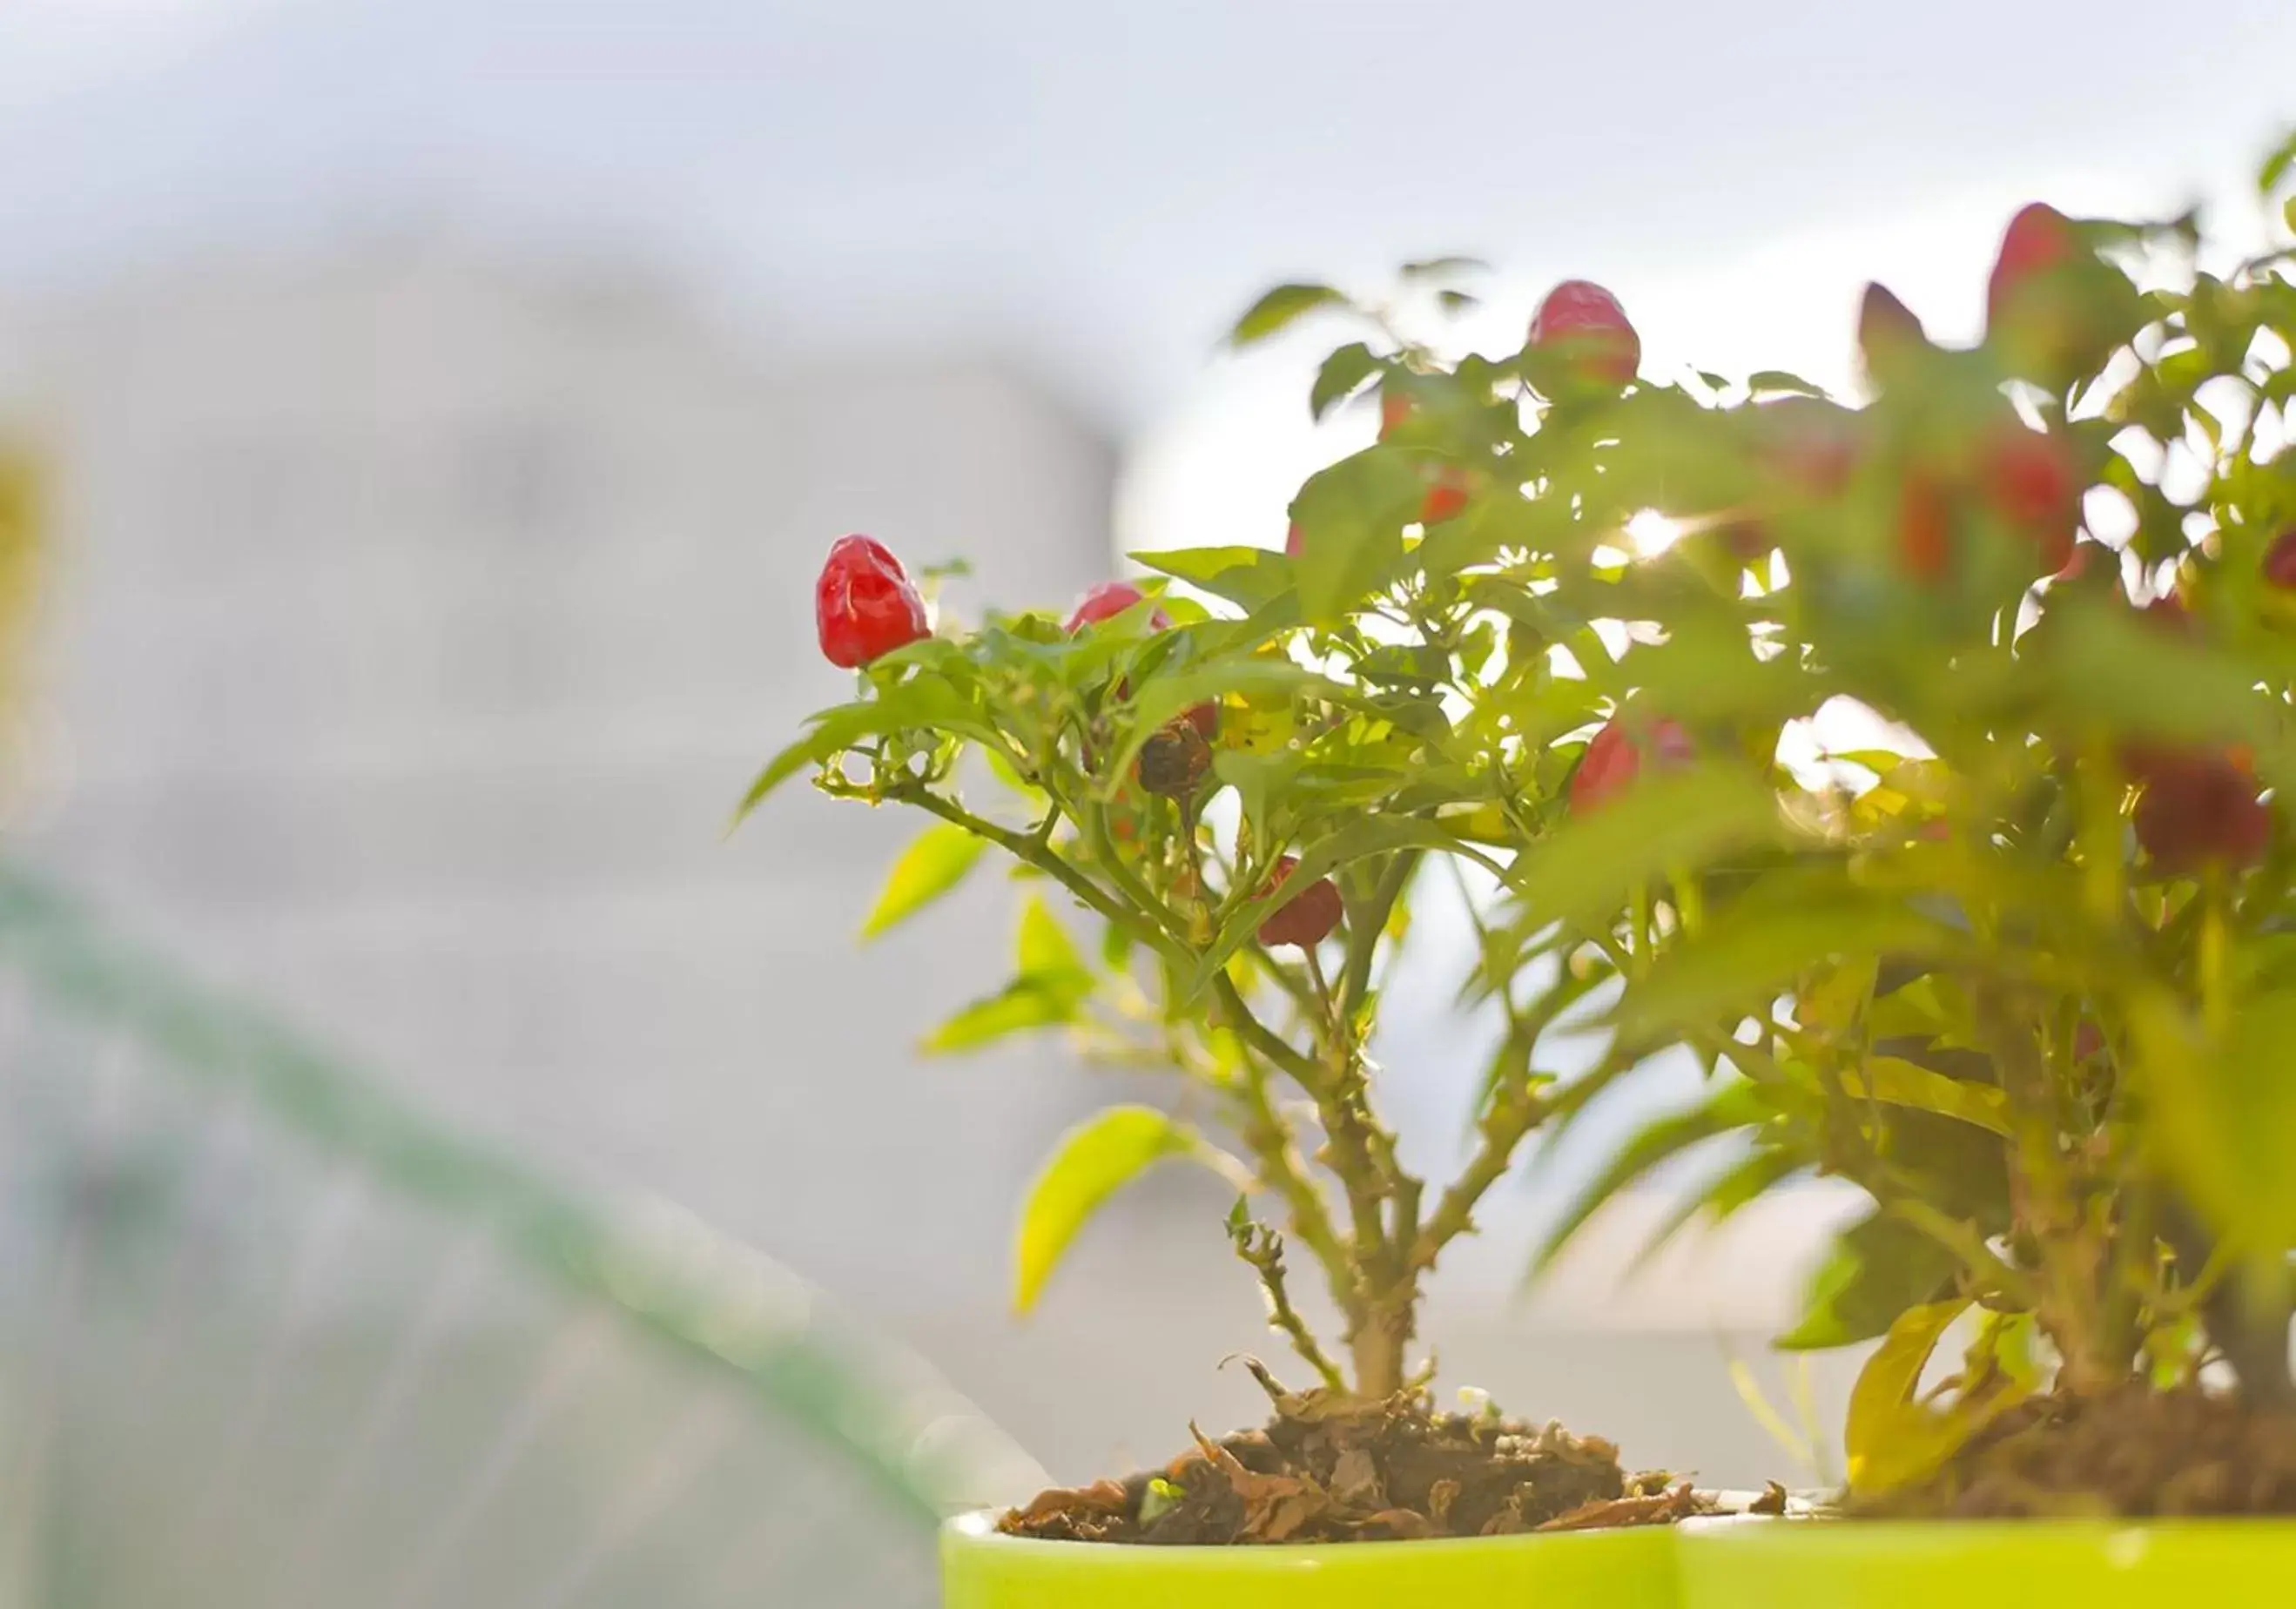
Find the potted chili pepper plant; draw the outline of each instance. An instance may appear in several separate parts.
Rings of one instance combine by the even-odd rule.
[[[1624,625],[1655,605],[1620,546],[1629,508],[1538,495],[1564,476],[1596,474],[1614,417],[1702,408],[1684,390],[1636,380],[1640,341],[1614,298],[1575,281],[1547,297],[1519,351],[1444,364],[1390,316],[1319,285],[1280,286],[1239,322],[1245,344],[1310,315],[1354,321],[1365,332],[1321,365],[1310,406],[1378,407],[1380,439],[1306,482],[1283,552],[1236,547],[1137,554],[1152,579],[1104,584],[1078,604],[933,625],[921,590],[885,546],[856,535],[832,548],[816,600],[823,652],[857,684],[764,768],[744,809],[801,774],[836,798],[910,808],[931,819],[892,872],[871,928],[913,915],[992,851],[1029,887],[1010,980],[935,1030],[929,1048],[961,1051],[1014,1032],[1054,1030],[1112,1060],[1175,1074],[1173,1106],[1116,1105],[1069,1133],[1028,1194],[1017,1237],[1015,1303],[1026,1309],[1091,1211],[1135,1176],[1166,1161],[1210,1167],[1239,1190],[1226,1235],[1261,1287],[1290,1363],[1250,1366],[1273,1402],[1267,1427],[1216,1440],[1193,1429],[1168,1468],[1040,1497],[951,1530],[947,1600],[975,1607],[1060,1601],[1300,1604],[1521,1597],[1620,1605],[1671,1601],[1665,1523],[1715,1506],[1683,1480],[1631,1474],[1597,1437],[1435,1407],[1416,1337],[1424,1281],[1571,1088],[1553,1057],[1560,1032],[1657,956],[1669,939],[1652,895],[1667,870],[1776,833],[1768,756],[1702,743],[1628,674]],[[1482,930],[1484,965],[1459,981],[1505,1024],[1482,1080],[1472,1155],[1438,1188],[1403,1166],[1367,1054],[1419,894],[1441,878],[1495,922],[1502,890],[1545,914],[1536,943]],[[1466,302],[1451,261],[1406,269],[1405,303],[1437,316]],[[1293,1298],[1299,1280],[1320,1282],[1341,1327],[1319,1335]]]

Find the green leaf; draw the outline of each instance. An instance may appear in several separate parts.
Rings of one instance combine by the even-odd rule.
[[[859,935],[865,940],[883,933],[958,886],[978,859],[987,841],[955,823],[934,823],[912,842],[892,866]]]
[[[1053,981],[1023,977],[1013,980],[1004,989],[967,1005],[936,1028],[920,1045],[922,1053],[931,1055],[961,1054],[980,1048],[1014,1033],[1067,1024],[1076,1019],[1082,1001],[1079,992]]]
[[[1130,559],[1252,612],[1261,608],[1291,587],[1292,572],[1283,555],[1256,547],[1224,546],[1130,554]]]
[[[1963,936],[1893,899],[1849,890],[1826,894],[1796,884],[1784,888],[1777,898],[1745,897],[1715,915],[1696,939],[1666,951],[1621,999],[1615,1016],[1622,1032],[1633,1037],[1658,1033],[1674,1026],[1764,1010],[1800,975],[1840,957],[1871,953],[1920,956],[1954,953]]]
[[[1338,348],[1324,361],[1311,387],[1309,403],[1312,418],[1319,422],[1335,405],[1356,393],[1383,365],[1366,343],[1358,341]]]
[[[776,753],[757,775],[734,812],[732,825],[737,826],[788,779],[845,750],[860,738],[879,729],[876,707],[865,702],[835,707],[808,718],[809,729]]]
[[[1480,305],[1480,300],[1469,292],[1447,288],[1437,292],[1439,304],[1445,312],[1455,316]]]
[[[1751,391],[1760,392],[1779,391],[1802,394],[1823,398],[1825,395],[1823,388],[1791,372],[1772,369],[1758,371],[1749,376],[1746,383]]]
[[[1335,623],[1379,580],[1400,556],[1402,527],[1416,519],[1426,487],[1414,463],[1393,448],[1375,446],[1341,460],[1310,477],[1294,500],[1289,513],[1301,529],[1300,553],[1294,563],[1302,614],[1310,624]]]
[[[2278,707],[2254,689],[2254,676],[2230,655],[2146,624],[2125,607],[2079,600],[2046,616],[2053,636],[2039,658],[2051,695],[2060,709],[2099,721],[2117,733],[2194,746],[2215,743],[2250,744],[2266,779],[2279,789],[2296,787],[2296,757],[2283,729]]]
[[[1764,1148],[1750,1152],[1684,1198],[1651,1235],[1637,1252],[1631,1267],[1638,1270],[1693,1222],[1703,1219],[1710,1229],[1775,1188],[1809,1169],[1813,1163],[1787,1151]]]
[[[2256,178],[2259,193],[2268,197],[2280,185],[2296,163],[2296,129],[2292,129],[2270,152],[2260,166]]]
[[[1949,1296],[1960,1260],[1934,1239],[1901,1220],[1876,1211],[1841,1231],[1810,1280],[1800,1320],[1773,1343],[1783,1350],[1822,1350],[1855,1343],[1885,1334],[1906,1309]]]
[[[1674,873],[1697,871],[1720,856],[1778,841],[1784,833],[1773,793],[1741,771],[1710,762],[1680,771],[1644,776],[1634,786],[1593,810],[1573,815],[1518,858],[1513,881],[1521,888],[1523,924],[1533,931],[1556,920],[1584,927],[1598,924],[1626,907],[1635,886]]]
[[[1915,1109],[1955,1119],[2005,1137],[2008,1132],[2006,1096],[1998,1088],[1951,1078],[1902,1058],[1877,1055],[1868,1057],[1860,1071],[1844,1076],[1844,1085],[1853,1096],[1867,1096],[1882,1103]]]
[[[1311,283],[1284,283],[1269,290],[1238,318],[1228,337],[1232,346],[1241,349],[1276,334],[1300,317],[1321,308],[1345,304],[1347,300],[1336,288]]]
[[[1490,266],[1480,259],[1463,255],[1448,255],[1408,262],[1399,270],[1399,276],[1406,282],[1447,277],[1461,274],[1488,273]]]
[[[952,644],[935,637],[910,646],[880,662],[890,665],[898,657],[930,653],[944,661],[939,669],[910,673],[905,680],[875,685],[871,696],[821,710],[808,718],[808,731],[778,752],[758,775],[733,817],[736,826],[779,786],[808,767],[821,763],[866,738],[914,729],[928,730],[994,744],[999,736],[985,717],[975,685],[956,677],[964,668]]]
[[[2145,1123],[2177,1184],[2224,1237],[2254,1254],[2275,1253],[2296,1242],[2296,1171],[2288,1160],[2296,1153],[2296,995],[2283,988],[2251,993],[2237,1003],[2222,1043],[2211,1046],[2172,997],[2156,987],[2136,994],[2127,1003],[2145,1093]]]
[[[1016,976],[1000,991],[969,1004],[934,1030],[920,1047],[925,1054],[952,1054],[977,1049],[1017,1032],[1074,1022],[1095,986],[1094,975],[1070,935],[1041,897],[1033,895],[1022,905],[1016,940]]]
[[[1078,947],[1063,925],[1040,897],[1031,896],[1023,905],[1016,942],[1016,964],[1021,975],[1043,978],[1072,977],[1088,985],[1090,973]]]
[[[1774,1107],[1758,1087],[1742,1079],[1734,1079],[1694,1106],[1661,1116],[1636,1133],[1568,1207],[1538,1251],[1533,1261],[1533,1274],[1548,1269],[1587,1220],[1623,1189],[1664,1162],[1693,1146],[1734,1130],[1759,1125],[1774,1115]]]
[[[1854,1489],[1866,1495],[1890,1490],[1933,1471],[1980,1426],[1974,1420],[1931,1411],[1915,1400],[1920,1379],[1946,1330],[1971,1305],[1967,1298],[1959,1298],[1907,1309],[1892,1324],[1881,1347],[1870,1357],[1851,1390],[1844,1435],[1849,1478]]]
[[[1128,1105],[1107,1109],[1066,1133],[1029,1190],[1016,1238],[1013,1301],[1015,1312],[1025,1314],[1034,1307],[1047,1279],[1085,1223],[1119,1189],[1161,1160],[1189,1153],[1195,1144],[1191,1132],[1153,1108]]]

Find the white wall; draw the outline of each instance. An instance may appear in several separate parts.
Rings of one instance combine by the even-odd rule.
[[[45,312],[35,326],[38,396],[60,463],[62,573],[52,614],[53,700],[69,735],[71,784],[35,849],[214,975],[245,981],[447,1112],[602,1178],[661,1190],[844,1289],[995,1285],[1017,1181],[1089,1092],[1043,1052],[987,1067],[919,1065],[907,1047],[939,1015],[995,982],[1009,913],[992,888],[860,958],[849,938],[887,861],[915,824],[838,808],[798,786],[729,841],[722,829],[750,775],[803,714],[848,688],[814,646],[810,581],[832,538],[869,529],[918,562],[964,554],[978,569],[974,595],[1062,603],[1105,570],[1112,450],[1026,379],[978,358],[788,368],[714,330],[661,290],[422,248],[152,275]]]

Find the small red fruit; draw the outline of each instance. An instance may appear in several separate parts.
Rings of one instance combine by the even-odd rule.
[[[1660,769],[1677,769],[1689,765],[1695,758],[1695,743],[1686,730],[1671,718],[1661,718],[1644,728],[1629,727],[1621,717],[1614,717],[1591,740],[1570,779],[1569,790],[1570,809],[1576,814],[1599,808],[1631,787],[1640,775],[1645,756]]]
[[[1414,408],[1414,403],[1407,393],[1390,387],[1383,387],[1381,393],[1381,422],[1378,439],[1384,440],[1410,417]]]
[[[1146,595],[1132,583],[1119,580],[1099,583],[1086,593],[1064,626],[1069,635],[1075,636],[1088,627],[1115,618],[1141,603]],[[1208,702],[1185,710],[1183,716],[1208,743],[1216,735],[1218,723],[1218,704]],[[1174,625],[1169,616],[1159,606],[1147,618],[1151,632],[1168,630]],[[1128,697],[1128,685],[1119,684],[1118,697]]]
[[[1432,472],[1419,516],[1421,524],[1431,525],[1453,518],[1465,508],[1471,497],[1471,483],[1465,472],[1455,466],[1446,465],[1438,468]]]
[[[2235,870],[2255,864],[2263,856],[2271,833],[2271,809],[2260,799],[2252,776],[2227,755],[2191,753],[2155,760],[2134,815],[2136,839],[2161,871],[2178,875],[2214,863]]]
[[[1528,331],[1529,346],[1570,354],[1576,373],[1619,387],[1634,380],[1642,357],[1640,339],[1613,293],[1587,280],[1568,280],[1555,286],[1540,304]]]
[[[2268,547],[2261,568],[2264,579],[2268,586],[2279,589],[2296,589],[2296,526],[2281,531]]]
[[[1337,929],[1344,915],[1343,901],[1335,884],[1326,876],[1292,895],[1261,924],[1257,933],[1261,945],[1272,948],[1287,945],[1311,949]],[[1279,858],[1262,893],[1263,897],[1283,888],[1298,864],[1297,858],[1288,856]]]
[[[1088,626],[1113,619],[1142,602],[1145,595],[1139,587],[1128,582],[1118,580],[1101,583],[1085,593],[1066,623],[1065,629],[1072,636]],[[1151,613],[1148,623],[1150,630],[1167,630],[1173,623],[1160,607]]]
[[[1898,530],[1898,553],[1906,571],[1919,581],[1929,582],[1943,578],[1951,564],[1951,512],[1945,491],[1931,476],[1909,472],[1900,488]]]
[[[816,629],[822,653],[833,665],[855,669],[931,634],[924,603],[898,560],[885,546],[862,534],[841,537],[832,547],[816,584]]]
[[[2017,313],[2029,288],[2075,260],[2080,250],[2077,233],[2069,218],[2045,203],[2034,202],[2020,209],[2009,223],[1988,285],[1988,331],[1998,329]]]
[[[2020,428],[2004,430],[1987,444],[1980,475],[1991,505],[2038,546],[2046,571],[2054,574],[2070,562],[2085,487],[2070,447],[2062,439]]]

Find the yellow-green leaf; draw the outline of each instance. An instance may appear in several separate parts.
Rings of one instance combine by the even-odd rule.
[[[950,823],[935,823],[916,838],[892,866],[874,905],[862,926],[860,936],[865,940],[885,932],[954,889],[973,866],[987,841],[963,827]]]
[[[1854,1095],[1864,1096],[1884,1104],[1907,1107],[1951,1117],[2004,1136],[2007,1135],[2006,1098],[2001,1090],[1991,1086],[1956,1080],[1898,1057],[1874,1056],[1867,1058],[1861,1071],[1844,1075],[1844,1086]]]
[[[1065,1134],[1031,1186],[1022,1212],[1015,1245],[1013,1304],[1019,1314],[1031,1310],[1056,1265],[1083,1226],[1116,1192],[1160,1161],[1194,1150],[1193,1133],[1155,1109],[1128,1104],[1103,1111]]]
[[[1024,903],[1016,941],[1016,959],[1019,971],[1025,976],[1050,979],[1070,974],[1084,981],[1088,973],[1081,954],[1068,932],[1041,897],[1032,896]]]
[[[1919,1481],[1939,1468],[1972,1436],[2025,1395],[2027,1387],[2011,1379],[1980,1396],[1961,1398],[1941,1409],[1919,1401],[1919,1383],[1923,1371],[1948,1328],[1972,1305],[1962,1298],[1911,1308],[1897,1319],[1853,1386],[1845,1428],[1848,1475],[1853,1490],[1868,1497]]]
[[[1580,925],[1594,924],[1624,907],[1635,886],[1674,873],[1701,869],[1719,855],[1777,840],[1782,834],[1777,805],[1770,792],[1740,771],[1709,763],[1678,774],[1646,776],[1599,809],[1576,814],[1518,858],[1513,881],[1521,889],[1524,915],[1532,927],[1557,919]]]
[[[1306,314],[1324,307],[1346,303],[1342,293],[1330,286],[1308,283],[1278,284],[1262,296],[1235,321],[1229,340],[1237,348],[1248,346],[1278,332]]]

